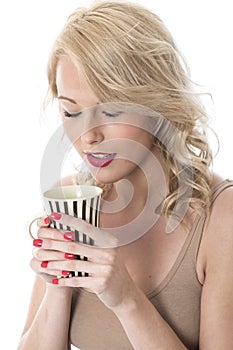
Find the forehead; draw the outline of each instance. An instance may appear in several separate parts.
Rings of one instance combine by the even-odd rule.
[[[57,66],[56,77],[56,81],[58,96],[64,96],[77,101],[80,106],[85,107],[91,106],[97,103],[98,99],[86,80],[82,71],[80,67],[73,63],[73,62],[69,57],[64,55],[59,58]]]

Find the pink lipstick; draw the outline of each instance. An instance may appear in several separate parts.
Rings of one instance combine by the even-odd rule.
[[[111,153],[91,152],[85,152],[87,157],[88,162],[93,166],[103,168],[101,167],[106,167],[115,159],[116,155],[116,153]]]

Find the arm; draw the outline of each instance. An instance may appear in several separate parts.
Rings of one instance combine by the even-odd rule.
[[[85,245],[74,242],[69,242],[66,249],[69,253],[88,257],[88,261],[73,260],[67,263],[67,270],[72,271],[84,271],[89,273],[89,277],[76,277],[65,279],[59,279],[58,284],[62,286],[81,287],[86,288],[96,294],[101,301],[118,317],[132,345],[135,350],[152,350],[156,349],[167,350],[187,350],[175,333],[160,315],[141,290],[137,287],[128,273],[121,255],[121,250],[113,246],[117,243],[113,239],[111,243],[111,235],[105,231],[92,227],[78,218],[72,218],[63,214],[59,222],[77,228],[86,233],[95,240],[97,247]],[[54,241],[50,249],[55,249],[64,250],[62,241],[58,246],[58,241]],[[56,261],[50,264],[50,269],[57,269],[60,267]],[[43,239],[44,248],[48,246],[47,238]],[[98,248],[98,246],[111,246],[114,248]]]
[[[70,315],[71,296],[72,290],[71,288],[56,288],[52,285],[46,284],[41,278],[37,276],[33,291],[28,315],[25,327],[17,350],[25,350],[30,349],[37,350],[68,350],[68,334]]]
[[[139,290],[135,290],[135,295],[130,295],[127,302],[127,299],[113,310],[120,321],[132,345],[135,350],[153,350],[157,349],[166,350],[183,350],[187,349],[174,332],[161,316],[144,294]]]
[[[24,350],[31,349],[35,350],[52,349],[70,350],[70,346],[68,343],[68,334],[70,317],[70,313],[72,293],[72,288],[56,288],[50,283],[46,283],[47,276],[40,271],[36,277],[32,292],[30,305],[26,321],[18,348],[18,350]],[[63,179],[58,185],[63,186],[73,184],[72,175]],[[38,223],[40,227],[46,227],[42,220]],[[40,276],[46,277],[43,280]]]
[[[206,227],[204,233],[198,256],[198,263],[197,267],[200,276],[203,275],[203,287],[201,303],[200,338],[199,350],[233,350],[233,189],[231,188],[223,192],[217,199],[213,206],[210,218]],[[184,349],[181,344],[172,331],[144,296],[138,291],[135,295],[130,297],[119,307],[113,310],[121,322],[131,342],[135,349]],[[140,329],[140,332],[135,332],[135,329]]]
[[[200,350],[229,350],[233,349],[233,189],[231,188],[222,192],[217,199],[214,205],[211,216],[204,235],[200,249],[200,259],[205,267],[205,278],[203,287],[201,313]]]

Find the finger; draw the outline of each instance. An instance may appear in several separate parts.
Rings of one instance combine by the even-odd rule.
[[[30,265],[33,271],[38,274],[45,273],[47,274],[45,275],[56,276],[61,276],[61,270],[47,268],[43,267],[42,263],[36,259],[34,258],[32,259],[31,260]]]
[[[49,283],[52,283],[53,280],[57,278],[57,276],[55,275],[49,275],[45,273],[39,273],[38,275],[44,280]]]
[[[60,278],[56,278],[51,282],[54,284],[56,284],[60,286],[72,287],[77,288],[85,288],[85,289],[96,293],[97,295],[100,291],[101,293],[101,288],[96,286],[101,285],[100,279],[98,277],[86,276],[84,277],[80,277]],[[98,288],[99,290],[94,290]]]
[[[52,222],[49,216],[47,214],[46,216],[42,217],[37,220],[37,223],[38,227],[48,227]]]
[[[118,245],[118,239],[110,233],[109,232],[102,229],[96,227],[79,218],[78,218],[64,214],[58,213],[52,213],[50,216],[56,221],[57,221],[62,224],[66,225],[73,228],[75,230],[81,231],[94,240],[96,246],[106,248],[117,247]]]
[[[38,237],[42,239],[44,238],[49,239],[63,241],[67,241],[67,238],[63,237],[65,236],[63,235],[67,233],[67,231],[59,230],[55,228],[44,227],[40,227],[38,231]]]
[[[57,251],[64,252],[64,257],[66,257],[66,254],[71,254],[74,260],[76,256],[84,256],[90,261],[92,261],[98,263],[111,263],[114,258],[116,254],[116,253],[115,249],[110,248],[110,249],[105,248],[101,248],[84,244],[77,242],[66,242],[55,240],[47,239],[43,239],[42,241],[41,248],[46,249],[44,250]]]
[[[47,275],[54,276],[71,277],[75,275],[76,276],[84,276],[93,275],[97,272],[98,273],[100,273],[102,269],[97,267],[96,264],[93,264],[88,262],[84,260],[76,260],[76,263],[75,263],[71,261],[39,261],[37,259],[33,258],[31,261],[31,267],[37,274],[46,273]]]
[[[36,249],[33,249],[33,257],[40,261],[44,261],[61,260],[65,260],[64,257],[64,253],[62,252],[52,250],[38,249],[34,248]]]
[[[52,270],[53,271],[57,270],[60,271],[63,276],[63,271],[72,272],[78,272],[82,274],[87,274],[90,276],[103,276],[107,274],[108,272],[108,266],[91,262],[87,260],[86,261],[84,256],[83,259],[67,260],[62,262],[60,261],[49,261],[47,265],[47,268]]]

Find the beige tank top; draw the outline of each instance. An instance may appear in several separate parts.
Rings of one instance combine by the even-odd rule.
[[[151,302],[175,332],[189,350],[199,350],[199,337],[200,307],[202,287],[197,278],[196,269],[196,259],[206,217],[202,214],[197,216],[194,225],[185,242],[173,266],[166,277],[156,289],[147,296]],[[79,289],[75,289],[73,295],[70,331],[70,339],[72,344],[82,350],[134,350],[128,339],[118,319],[98,298],[95,294]],[[233,181],[225,180],[213,190],[212,203],[221,192],[228,187],[233,186]]]

